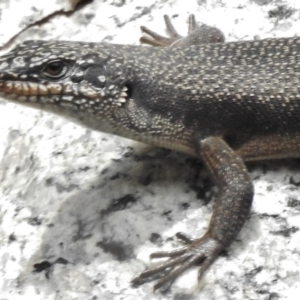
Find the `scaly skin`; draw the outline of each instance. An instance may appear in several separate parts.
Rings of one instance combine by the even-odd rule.
[[[270,158],[299,157],[300,148],[300,38],[290,38],[224,43],[224,36],[219,30],[205,26],[197,27],[194,18],[190,17],[189,37],[183,38],[178,35],[167,17],[166,22],[171,38],[164,38],[144,27],[142,29],[148,36],[140,39],[144,43],[162,47],[129,46],[97,43],[30,41],[24,43],[0,58],[0,91],[7,100],[58,114],[93,129],[184,152],[203,160],[219,189],[213,214],[206,235],[193,240],[180,232],[177,236],[186,242],[187,246],[175,251],[154,253],[151,257],[170,257],[168,261],[160,266],[146,271],[132,281],[135,285],[159,276],[163,277],[155,284],[155,289],[168,287],[182,272],[193,265],[201,262],[199,279],[218,256],[237,236],[248,216],[253,198],[253,186],[243,161]]]

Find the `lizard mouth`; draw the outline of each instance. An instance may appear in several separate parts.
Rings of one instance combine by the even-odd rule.
[[[49,103],[65,106],[71,106],[72,104],[78,108],[85,107],[89,108],[92,106],[98,106],[101,101],[108,102],[104,99],[105,95],[105,92],[97,91],[88,86],[82,86],[75,90],[73,85],[68,83],[58,84],[60,83],[50,83],[46,84],[30,82],[14,81],[0,81],[0,95],[9,100],[18,103],[46,104]],[[114,99],[115,105],[120,107],[126,103],[130,94],[130,89],[125,84],[118,93],[114,96],[115,100]]]
[[[10,98],[18,98],[23,97],[24,100],[30,97],[41,96],[52,95],[56,95],[61,94],[62,90],[62,86],[59,84],[52,84],[48,86],[44,85],[45,84],[33,83],[27,83],[15,81],[1,81],[0,79],[0,93],[2,93],[6,96],[10,96]]]

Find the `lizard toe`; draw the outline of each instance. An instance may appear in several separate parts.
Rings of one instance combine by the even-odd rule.
[[[149,269],[143,272],[131,282],[135,285],[140,285],[146,282],[155,280],[159,278],[158,282],[154,286],[154,291],[159,289],[163,292],[167,291],[178,277],[186,270],[196,265],[201,265],[198,275],[198,281],[202,278],[204,273],[218,256],[223,249],[223,245],[208,234],[205,235],[201,238],[197,239],[193,239],[182,233],[178,233],[177,236],[189,244],[189,245],[173,251],[164,251],[152,253],[149,257],[154,258],[162,258],[167,257],[170,259],[155,267]]]

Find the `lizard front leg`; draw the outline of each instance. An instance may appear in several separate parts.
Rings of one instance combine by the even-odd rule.
[[[238,234],[246,220],[249,214],[253,197],[253,186],[245,165],[241,158],[229,147],[223,139],[216,137],[209,137],[199,142],[199,157],[202,159],[209,170],[213,179],[217,185],[219,190],[215,204],[213,214],[207,231],[202,238],[193,239],[182,233],[177,233],[177,237],[184,241],[187,245],[177,250],[162,252],[158,252],[151,254],[151,258],[169,257],[170,259],[158,267],[150,269],[142,273],[132,281],[135,284],[140,284],[158,277],[162,278],[154,285],[154,290],[161,288],[167,289],[178,276],[182,274],[185,270],[197,264],[201,263],[200,269],[198,275],[198,280],[200,280],[205,272],[218,256],[220,252],[231,244]]]
[[[143,26],[141,28],[142,32],[146,34],[146,36],[142,36],[139,41],[143,44],[147,44],[152,46],[169,47],[187,47],[193,45],[197,45],[211,43],[215,43],[224,42],[225,38],[221,30],[214,27],[208,26],[204,24],[200,26],[196,23],[194,14],[189,16],[188,25],[188,34],[185,38],[178,34],[171,21],[169,16],[165,15],[164,18],[166,26],[167,33],[170,37],[168,38],[160,35]]]

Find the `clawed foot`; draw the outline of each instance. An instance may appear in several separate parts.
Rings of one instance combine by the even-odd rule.
[[[146,27],[142,26],[141,27],[142,32],[149,36],[144,36],[140,38],[140,42],[144,44],[146,44],[154,46],[167,47],[171,46],[183,38],[181,35],[179,35],[172,23],[170,17],[166,15],[164,15],[164,19],[166,26],[167,32],[170,37],[168,38],[160,35],[152,31]],[[189,17],[188,34],[195,30],[197,26],[194,15],[190,15]]]
[[[194,15],[190,15],[188,21],[188,34],[185,38],[178,33],[173,25],[169,16],[165,15],[164,18],[166,26],[167,34],[171,37],[165,37],[158,34],[143,26],[141,28],[142,32],[147,35],[141,37],[139,41],[143,44],[146,44],[157,47],[184,47],[192,45],[197,45],[211,43],[215,43],[224,42],[225,38],[221,30],[217,29],[217,28],[204,25],[199,26],[196,22]]]
[[[160,278],[158,282],[154,286],[154,291],[161,288],[163,291],[167,291],[177,277],[178,277],[187,269],[195,265],[202,264],[198,273],[198,281],[200,280],[205,272],[208,268],[218,256],[223,249],[224,248],[221,243],[209,236],[209,234],[205,234],[201,239],[193,239],[183,233],[178,233],[175,235],[187,245],[177,250],[169,251],[155,252],[150,255],[150,258],[160,258],[167,257],[170,259],[162,264],[151,269],[147,270],[142,273],[132,281],[132,285],[140,285],[146,282]]]

